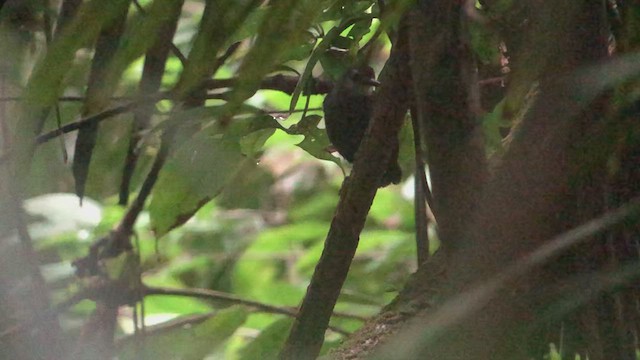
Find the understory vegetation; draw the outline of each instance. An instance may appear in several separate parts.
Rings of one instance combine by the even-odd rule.
[[[480,0],[476,1],[342,0],[0,0],[0,358],[21,359],[355,359],[635,359],[640,345],[640,197],[640,2],[623,0]],[[322,101],[347,70],[366,65],[372,67],[380,83],[372,96],[372,119],[352,165],[340,157],[326,135]],[[397,160],[403,172],[400,184],[377,188],[389,163]]]

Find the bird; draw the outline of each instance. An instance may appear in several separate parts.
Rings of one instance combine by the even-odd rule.
[[[356,153],[372,118],[372,87],[381,85],[375,78],[375,74],[372,68],[368,66],[350,68],[334,85],[332,89],[325,98],[323,103],[325,126],[328,138],[340,155],[350,163],[354,162]],[[400,167],[397,161],[399,144],[396,138],[391,149],[392,158],[378,186],[384,187],[392,183],[397,185],[400,181],[402,176]]]

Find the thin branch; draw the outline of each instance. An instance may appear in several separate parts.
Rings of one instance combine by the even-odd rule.
[[[114,97],[111,99],[124,100],[130,100],[126,104],[117,106],[99,113],[65,125],[59,128],[40,135],[35,139],[38,145],[44,143],[64,134],[75,131],[87,126],[91,126],[100,122],[121,114],[133,111],[139,106],[173,98],[170,91],[162,91],[137,100],[135,97]],[[292,94],[298,81],[298,77],[294,76],[275,75],[262,81],[261,89],[280,91],[290,95]],[[233,87],[237,79],[229,78],[231,79],[213,79],[204,81],[203,86],[209,90]],[[313,82],[316,86],[310,87],[308,94],[324,94],[331,90],[333,83],[326,81],[317,79]],[[84,101],[86,97],[72,96],[59,97],[59,101]],[[22,101],[23,97],[0,97],[0,102],[5,101]],[[223,94],[213,93],[206,96],[206,99],[225,99]],[[285,111],[276,110],[265,112],[267,114],[290,114],[289,110]],[[4,163],[11,154],[5,153],[0,156],[0,164]],[[320,108],[313,108],[314,111],[321,110]],[[291,112],[299,112],[303,110],[295,110]]]
[[[159,287],[144,287],[143,292],[146,295],[172,295],[198,298],[216,301],[223,301],[231,304],[251,307],[263,312],[292,316],[296,317],[297,313],[296,308],[288,307],[281,307],[267,304],[251,300],[243,299],[231,294],[213,290],[205,289],[179,289]],[[333,314],[337,317],[367,322],[368,318],[353,314],[337,312]]]
[[[184,316],[161,323],[147,328],[145,336],[152,336],[172,331],[176,329],[180,329],[190,325],[196,325],[205,321],[217,315],[215,311],[210,313],[190,315]],[[115,347],[119,348],[123,346],[127,343],[136,340],[135,335],[131,335],[116,340]],[[349,335],[346,332],[342,335]]]
[[[153,45],[146,51],[142,75],[138,86],[138,90],[141,95],[149,94],[158,92],[162,84],[162,78],[165,71],[168,57],[171,47],[173,38],[175,34],[184,2],[181,0],[175,3],[166,11],[167,15],[166,19],[163,19],[162,24],[158,29],[156,38]],[[124,162],[121,179],[118,204],[122,206],[126,206],[129,200],[130,184],[134,172],[138,163],[139,153],[138,148],[142,138],[142,132],[149,127],[154,109],[154,104],[147,104],[134,112],[133,122],[130,129],[130,133],[129,144]],[[141,8],[136,0],[136,5]]]
[[[207,289],[176,289],[157,287],[145,287],[143,291],[145,295],[169,295],[191,297],[217,301],[222,301],[234,304],[242,305],[256,309],[262,312],[289,316],[292,317],[297,317],[297,311],[291,308],[275,306],[255,301],[243,299],[230,294]],[[348,331],[332,326],[328,328],[337,333],[344,335],[349,335]],[[342,314],[345,317],[358,320],[365,321],[366,319],[354,315]]]
[[[506,78],[506,76],[498,76],[500,77],[495,77],[484,79],[478,80],[477,83],[478,86],[485,86],[498,84],[502,86],[505,86]]]
[[[138,216],[142,211],[147,198],[150,194],[152,189],[156,182],[160,171],[167,159],[169,154],[175,132],[175,128],[171,127],[164,132],[162,138],[160,148],[150,171],[145,179],[137,196],[128,209],[115,231],[120,235],[115,238],[119,240],[129,242],[129,235],[133,233],[133,228]],[[123,242],[121,245],[126,246]]]
[[[145,328],[145,336],[152,336],[173,330],[182,328],[188,325],[196,325],[216,315],[216,312],[209,312],[211,313],[190,315],[180,317],[155,325]],[[120,348],[130,341],[136,341],[136,334],[120,338],[115,340],[115,347]]]
[[[53,139],[63,134],[78,130],[84,127],[96,124],[104,120],[133,110],[140,105],[140,102],[130,102],[130,103],[112,108],[72,123],[67,124],[59,128],[40,135],[36,139],[36,144],[41,144]],[[156,101],[155,99],[153,100],[146,100],[149,101]]]
[[[419,268],[428,258],[429,254],[430,244],[428,231],[429,219],[427,214],[427,201],[431,200],[431,193],[427,181],[425,169],[425,163],[422,155],[423,151],[421,136],[420,120],[418,118],[418,113],[415,105],[410,105],[410,114],[412,123],[414,139],[415,163],[414,196],[414,212],[415,222],[416,242],[417,264]],[[428,206],[430,207],[432,202]]]

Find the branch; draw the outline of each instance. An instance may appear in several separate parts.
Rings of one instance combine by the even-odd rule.
[[[137,100],[133,100],[126,104],[115,107],[72,123],[67,124],[59,128],[37,136],[37,143],[41,144],[55,138],[60,135],[74,131],[84,127],[93,125],[117,115],[132,111],[142,105],[155,103],[162,100],[172,99],[171,92],[160,92]],[[298,80],[297,76],[276,75],[263,80],[261,89],[267,89],[280,91],[290,95],[293,91]],[[231,78],[229,79],[214,79],[203,82],[203,86],[208,90],[232,87],[236,84],[236,79]],[[332,87],[332,83],[325,81],[315,80],[316,86],[311,88],[311,94],[323,94],[328,92]],[[209,94],[206,98],[220,98],[220,94]],[[71,100],[71,99],[80,101],[85,99],[82,97],[66,97]],[[4,98],[7,99],[14,99],[19,100],[19,98]],[[276,113],[286,113],[281,110]]]
[[[102,121],[133,110],[141,104],[141,102],[130,102],[130,103],[112,108],[91,116],[87,117],[75,122],[67,124],[59,128],[40,135],[36,139],[37,144],[41,144],[53,139],[63,134],[78,130],[82,128],[96,124]],[[153,99],[155,100],[148,100],[154,102],[159,100]]]
[[[414,190],[414,213],[416,240],[417,266],[419,267],[428,259],[430,246],[429,242],[428,226],[430,221],[427,211],[427,205],[430,209],[433,203],[427,181],[421,139],[420,123],[417,113],[416,106],[412,104],[410,107],[410,113],[414,137],[415,165]]]
[[[391,153],[384,149],[390,149],[403,122],[408,107],[409,77],[406,39],[400,35],[392,50],[390,57],[381,75],[382,84],[374,99],[373,120],[356,156],[351,176],[344,181],[339,202],[326,240],[323,252],[315,270],[299,313],[280,356],[284,359],[316,359],[322,345],[325,331],[345,280],[359,241],[359,236],[381,179],[391,159]]]
[[[146,51],[142,75],[138,87],[141,94],[148,94],[157,92],[160,88],[170,49],[173,49],[184,64],[184,58],[172,42],[180,16],[183,0],[176,2],[166,11],[167,15],[158,31],[158,35],[153,45]],[[119,205],[126,206],[129,200],[129,189],[131,180],[138,161],[139,153],[137,149],[142,137],[142,131],[148,128],[155,105],[149,103],[135,111],[133,122],[130,132],[129,144],[123,167],[119,195]],[[137,0],[133,2],[141,12],[146,13]]]
[[[176,289],[160,287],[147,287],[142,290],[145,295],[172,295],[199,298],[236,304],[254,308],[260,311],[264,312],[291,316],[295,317],[297,314],[297,310],[290,307],[281,307],[267,304],[251,300],[243,299],[231,294],[213,290],[205,289]],[[362,321],[366,321],[368,318],[357,315],[339,312],[333,313],[337,317]]]

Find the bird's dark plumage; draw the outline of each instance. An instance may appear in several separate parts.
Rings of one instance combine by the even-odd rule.
[[[323,105],[325,117],[325,125],[329,139],[340,154],[349,162],[353,162],[357,151],[371,119],[372,115],[372,100],[370,91],[371,87],[377,85],[373,71],[370,67],[350,69],[336,84],[326,97]],[[401,171],[397,162],[398,150],[398,144],[396,140],[392,149],[392,160],[379,186],[385,186],[391,183],[398,184],[401,179]]]

